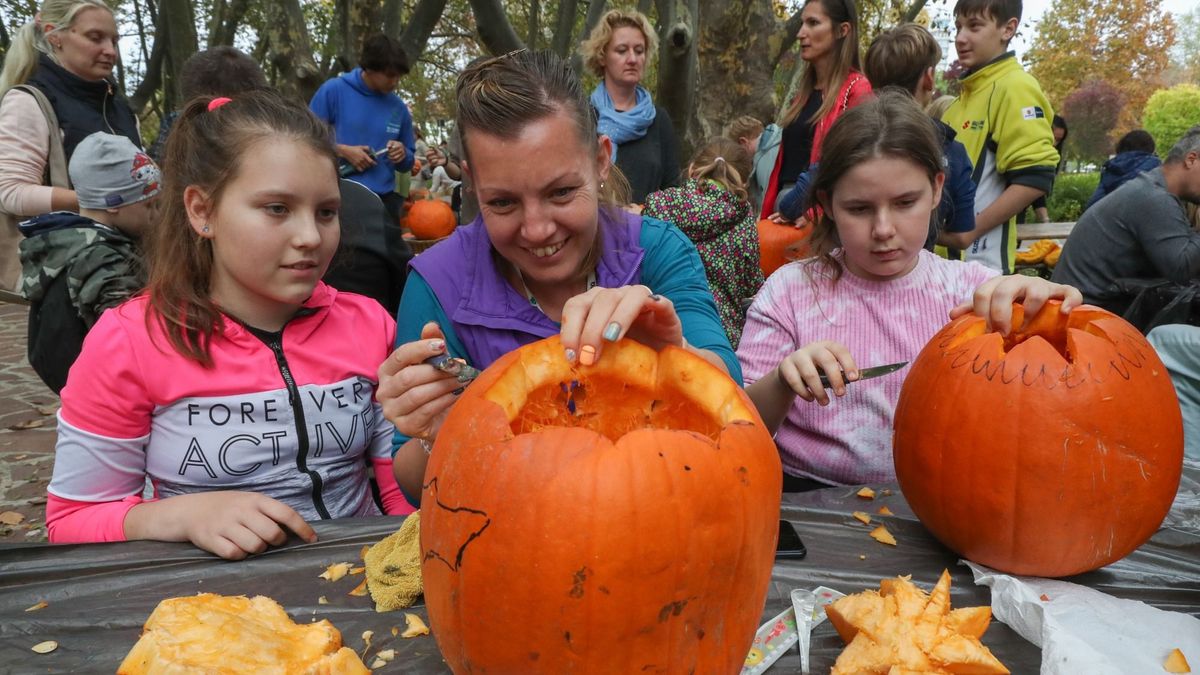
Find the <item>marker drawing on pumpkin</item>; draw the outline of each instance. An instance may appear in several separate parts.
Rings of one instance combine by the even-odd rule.
[[[468,545],[482,534],[491,525],[491,518],[483,511],[466,507],[453,507],[442,502],[438,493],[438,479],[435,475],[424,487],[434,504],[435,508],[453,515],[451,521],[458,532],[453,541],[460,542],[452,551],[440,551],[431,549],[424,554],[424,560],[437,559],[444,563],[453,571],[458,571]]]
[[[1010,359],[1014,352],[1021,349],[1032,337],[1043,337],[1034,330],[1028,337],[996,355],[981,342],[993,333],[982,333],[964,338],[972,329],[943,332],[936,346],[950,359],[949,368],[953,370],[966,368],[990,381],[998,379],[1004,384],[1018,382],[1027,387],[1039,386],[1049,389],[1062,386],[1073,389],[1087,382],[1103,383],[1107,376],[1114,373],[1123,380],[1131,380],[1134,371],[1145,367],[1149,359],[1139,332],[1131,326],[1118,324],[1104,314],[1077,309],[1073,311],[1084,315],[1071,321],[1061,330],[1073,332],[1076,336],[1070,352],[1062,354],[1065,365],[1060,373],[1053,373],[1046,363],[1030,363],[1024,359]],[[1076,350],[1088,353],[1092,359],[1080,362],[1081,356]],[[959,319],[965,322],[983,321],[978,316]]]

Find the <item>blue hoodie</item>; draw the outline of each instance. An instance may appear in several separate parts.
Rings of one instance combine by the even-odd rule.
[[[1095,191],[1083,209],[1085,211],[1098,201],[1141,173],[1154,169],[1161,165],[1159,158],[1153,154],[1141,151],[1129,151],[1118,154],[1110,159],[1103,165],[1099,183]]]
[[[310,103],[312,112],[332,126],[337,143],[345,145],[364,145],[376,152],[384,148],[389,140],[400,140],[408,151],[400,164],[392,164],[384,153],[376,158],[377,164],[362,173],[354,172],[348,176],[380,195],[395,192],[395,172],[409,171],[414,163],[415,143],[411,115],[405,103],[394,93],[380,93],[369,88],[363,80],[361,67],[327,81],[319,88]]]

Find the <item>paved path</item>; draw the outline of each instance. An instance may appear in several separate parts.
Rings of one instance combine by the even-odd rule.
[[[54,416],[59,404],[58,397],[43,384],[28,364],[26,352],[27,307],[0,302],[0,521],[12,519],[10,511],[25,516],[20,523],[13,525],[0,522],[0,545],[12,543],[43,542],[46,535],[44,526],[46,489],[52,470],[56,420]]]

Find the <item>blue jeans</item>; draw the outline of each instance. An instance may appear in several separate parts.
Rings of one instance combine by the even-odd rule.
[[[1183,324],[1166,324],[1153,329],[1147,338],[1164,363],[1174,385],[1180,404],[1183,420],[1185,443],[1185,455],[1191,460],[1200,461],[1200,327]]]

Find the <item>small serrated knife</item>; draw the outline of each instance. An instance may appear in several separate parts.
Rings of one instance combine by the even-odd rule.
[[[882,376],[892,373],[908,365],[909,361],[905,361],[886,365],[871,367],[859,370],[859,377],[855,382]],[[820,380],[824,388],[831,388],[830,382],[825,374],[820,374]],[[844,371],[842,377],[844,383],[851,384],[846,378]]]

